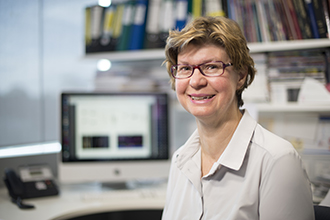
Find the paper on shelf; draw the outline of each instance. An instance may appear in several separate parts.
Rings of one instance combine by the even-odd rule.
[[[257,70],[254,80],[250,86],[243,92],[242,97],[243,95],[243,100],[249,102],[265,102],[269,100],[269,93],[267,83],[267,73],[266,56],[263,54],[255,54],[254,53],[253,58],[255,61],[255,66]]]
[[[301,104],[330,104],[330,94],[323,84],[320,82],[312,78],[308,77],[303,81],[303,83],[300,90],[298,98],[298,103]]]

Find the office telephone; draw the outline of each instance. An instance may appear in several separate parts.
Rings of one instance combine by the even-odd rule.
[[[19,168],[20,176],[18,176],[14,170],[10,169],[5,169],[5,174],[4,181],[8,190],[10,196],[13,202],[17,204],[20,208],[25,209],[34,208],[33,205],[24,204],[21,199],[49,196],[58,195],[59,191],[53,179],[51,171],[49,167],[45,165],[34,165],[32,166],[23,166]]]

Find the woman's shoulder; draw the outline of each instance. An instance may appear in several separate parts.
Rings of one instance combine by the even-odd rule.
[[[253,137],[251,141],[253,146],[266,153],[273,157],[280,157],[284,155],[291,154],[297,154],[296,150],[295,149],[291,143],[287,140],[271,132],[260,125],[258,124],[255,130],[254,136]]]

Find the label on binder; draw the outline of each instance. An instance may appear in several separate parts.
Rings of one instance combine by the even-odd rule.
[[[134,22],[134,24],[139,25],[143,25],[144,23],[146,10],[146,6],[144,5],[138,5],[136,9],[135,17]]]

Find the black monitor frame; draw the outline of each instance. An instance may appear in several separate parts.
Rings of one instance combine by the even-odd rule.
[[[109,161],[133,161],[164,160],[169,160],[169,106],[168,95],[165,93],[117,93],[95,92],[63,92],[61,95],[61,139],[62,149],[61,154],[63,163],[72,162],[94,162],[98,161],[102,162]],[[134,158],[130,157],[112,158],[78,158],[75,152],[76,148],[75,143],[75,122],[74,124],[75,116],[75,106],[69,102],[69,97],[83,97],[94,98],[101,97],[114,97],[118,98],[123,97],[129,97],[135,99],[146,97],[151,97],[155,99],[155,105],[151,106],[150,112],[151,116],[150,121],[152,129],[152,139],[156,144],[152,146],[152,152],[150,156],[141,158],[141,157]],[[101,139],[95,141],[102,141],[102,137]],[[139,137],[137,137],[137,141],[139,141]],[[134,109],[134,106],[130,107]]]

